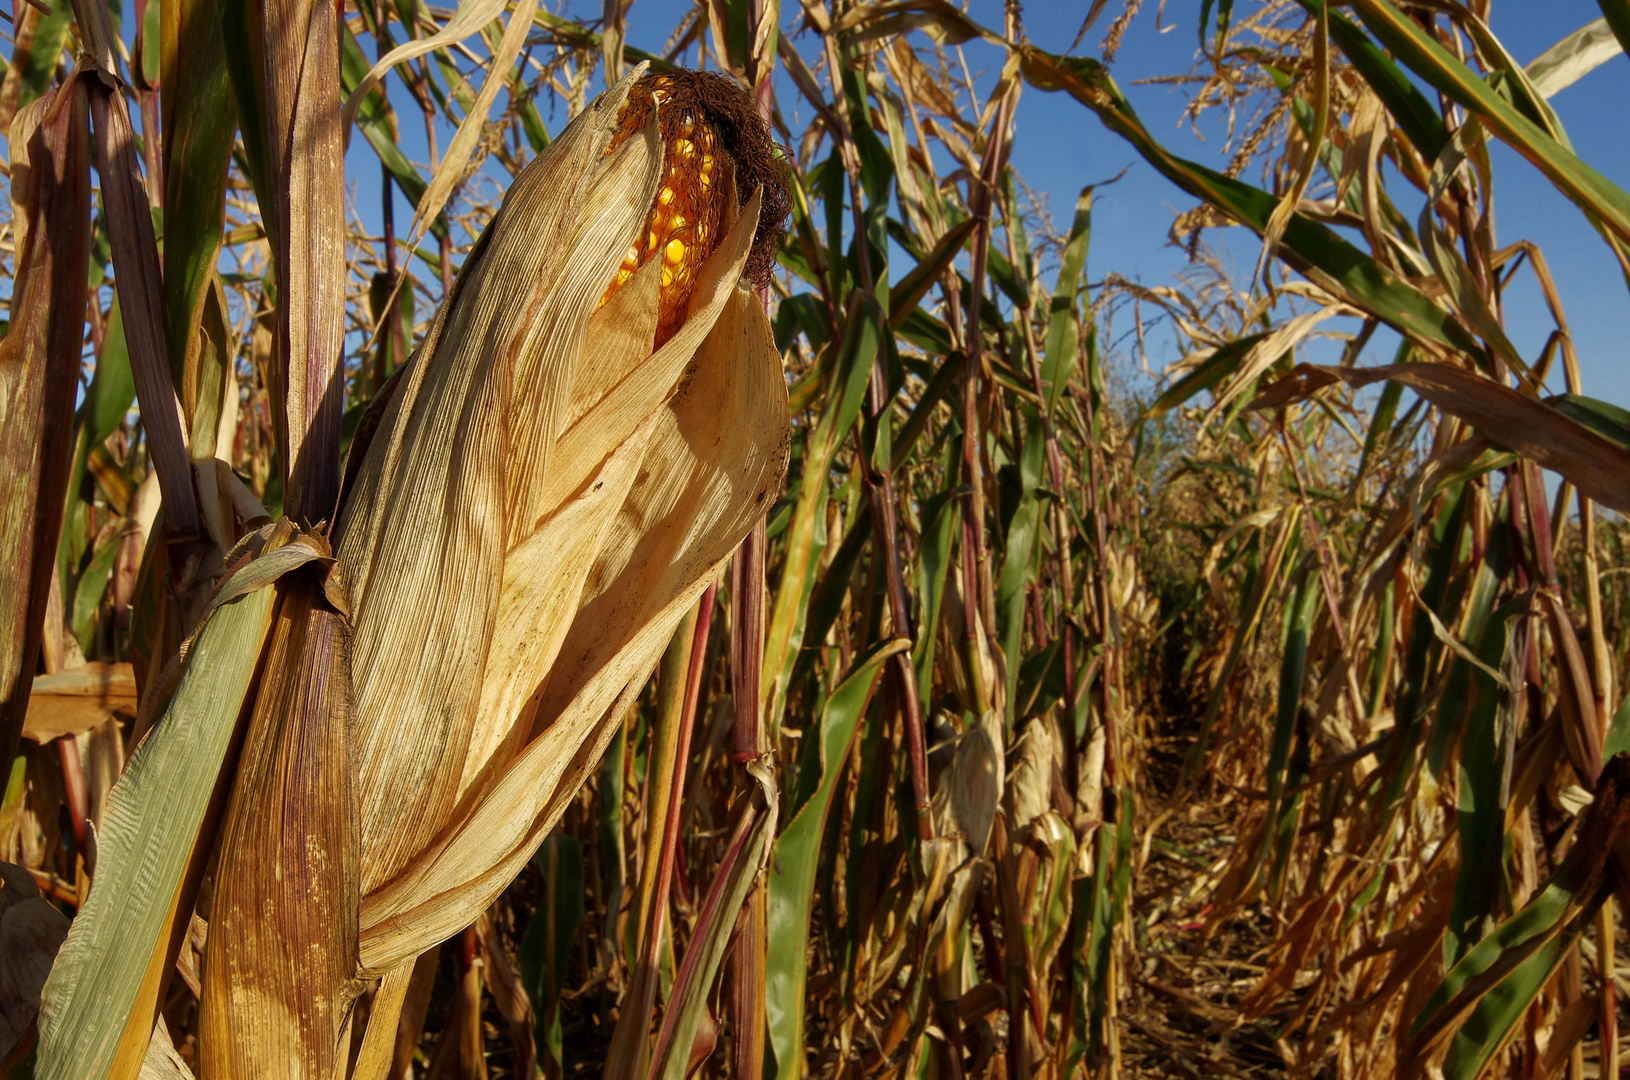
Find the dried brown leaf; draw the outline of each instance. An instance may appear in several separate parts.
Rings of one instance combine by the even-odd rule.
[[[31,105],[18,116],[10,132],[16,263],[9,328],[0,350],[0,509],[0,669],[0,766],[10,766],[23,725],[41,645],[66,488],[72,415],[80,367],[83,298],[86,292],[90,234],[89,146],[86,91],[77,79]]]

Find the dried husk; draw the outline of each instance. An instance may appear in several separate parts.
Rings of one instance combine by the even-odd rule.
[[[1024,831],[1051,806],[1051,790],[1052,774],[1059,755],[1053,724],[1046,717],[1034,717],[1027,723],[1017,745],[1017,760],[1006,780],[1004,802],[1011,828],[1016,832]]]
[[[283,584],[279,622],[223,832],[205,980],[201,1046],[210,1076],[335,1076],[352,998],[373,977],[396,987],[420,953],[471,923],[522,867],[596,763],[678,622],[780,489],[788,448],[787,389],[763,307],[740,282],[758,223],[759,195],[747,199],[698,275],[684,324],[656,350],[660,261],[649,263],[606,299],[606,286],[642,229],[665,167],[655,110],[635,136],[607,151],[635,72],[584,112],[517,178],[352,466],[333,540],[337,565],[325,583],[314,568]],[[396,994],[376,998],[370,1022],[395,1027]]]
[[[357,820],[347,737],[350,699],[343,620],[321,602],[320,584],[310,570],[296,573],[281,591],[272,640],[223,825],[205,964],[199,1026],[202,1072],[207,1076],[303,1077],[335,1075],[341,1035],[356,994]]]

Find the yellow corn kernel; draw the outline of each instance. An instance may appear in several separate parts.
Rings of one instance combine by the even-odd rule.
[[[623,268],[631,279],[644,264],[659,257],[659,310],[655,341],[659,347],[683,323],[698,272],[722,234],[726,207],[720,205],[725,186],[722,182],[731,163],[724,149],[726,142],[706,108],[699,111],[678,80],[665,76],[650,78],[631,98],[611,147],[635,136],[650,116],[651,103],[666,103],[668,114],[660,119],[664,146],[663,179],[647,213],[645,240],[637,244]],[[627,280],[620,272],[609,285],[602,303]]]

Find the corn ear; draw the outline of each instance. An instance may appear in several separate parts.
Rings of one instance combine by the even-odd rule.
[[[329,1077],[343,1072],[351,1002],[375,978],[398,991],[409,961],[471,923],[522,867],[595,765],[673,630],[780,488],[788,450],[787,389],[766,315],[741,278],[763,242],[762,189],[740,201],[730,167],[702,185],[724,208],[704,256],[675,269],[691,249],[657,242],[657,188],[674,174],[661,120],[666,80],[626,109],[641,70],[603,95],[518,177],[351,465],[333,538],[337,564],[329,577],[289,578],[223,833],[201,1016],[202,1061],[210,1076]],[[377,997],[364,1038],[367,1071],[377,1070],[401,994]],[[651,233],[643,263],[636,242]]]

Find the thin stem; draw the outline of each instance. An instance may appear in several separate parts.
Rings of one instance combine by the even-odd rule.
[[[730,663],[734,709],[735,798],[741,806],[744,823],[758,804],[751,802],[756,785],[744,767],[765,755],[761,694],[765,628],[767,521],[761,516],[738,549],[731,566],[731,624]],[[762,881],[754,884],[738,915],[731,952],[728,1010],[732,1039],[732,1075],[753,1079],[763,1075],[767,1022],[764,1005],[767,950],[767,893]],[[753,87],[756,112],[768,128],[774,121],[774,55],[747,57],[747,77]],[[771,0],[751,0],[749,21],[752,28],[777,14],[778,5]],[[757,291],[766,316],[771,315],[771,290],[767,284]],[[715,889],[722,888],[728,877],[723,863],[715,877]]]
[[[646,1068],[650,1023],[658,987],[658,968],[665,943],[666,916],[672,889],[681,820],[684,808],[683,799],[676,796],[684,790],[689,747],[691,743],[717,586],[710,583],[699,602],[674,744],[678,749],[673,758],[669,796],[665,801],[661,847],[652,874],[653,892],[642,930],[641,952],[613,1041],[615,1049],[606,1066],[605,1080],[640,1077]],[[652,783],[662,783],[661,773],[652,773]]]
[[[386,328],[374,358],[371,384],[373,391],[381,387],[392,369],[402,362],[406,343],[400,341],[401,330],[397,316],[400,301],[395,292],[398,271],[394,217],[394,181],[389,169],[381,161],[381,215],[386,281],[385,295],[390,298],[386,310],[379,314]],[[374,0],[376,56],[381,59],[389,52],[390,43],[386,31],[390,10],[384,0]]]
[[[894,634],[916,640],[900,566],[899,541],[893,484],[888,464],[873,462],[871,454],[861,453],[873,522],[886,578],[886,589]],[[909,650],[897,654],[890,662],[905,721],[909,765],[919,840],[929,840],[934,835],[928,787],[926,740],[915,672]],[[840,57],[832,35],[823,37],[841,129],[834,133],[848,177],[860,286],[868,294],[876,291],[864,213],[864,190],[860,180],[860,157],[853,139],[852,120],[840,76]],[[886,422],[889,409],[886,355],[880,348],[873,362],[868,389],[868,408],[873,425]]]

